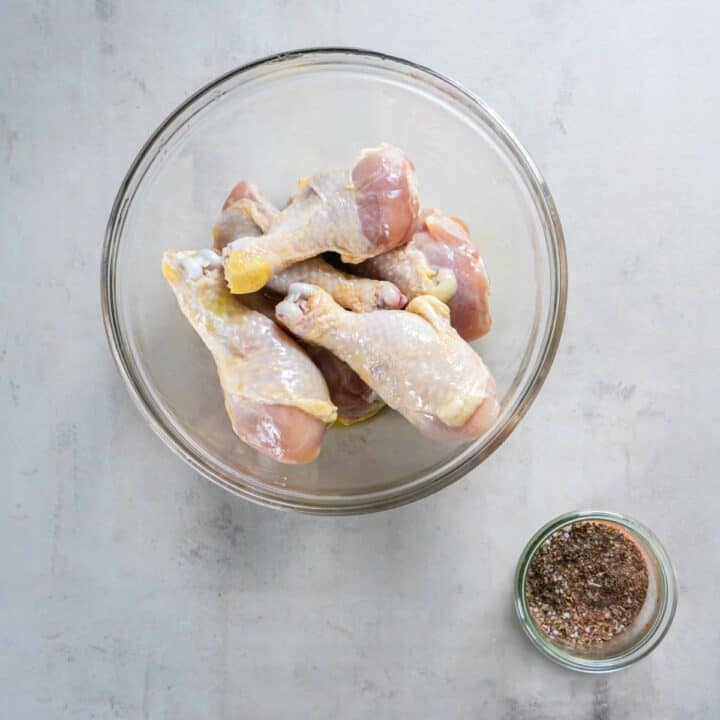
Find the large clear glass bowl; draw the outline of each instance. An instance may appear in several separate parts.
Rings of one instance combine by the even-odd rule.
[[[102,261],[101,294],[107,335],[117,365],[140,411],[167,445],[204,476],[229,490],[264,504],[327,514],[377,510],[415,500],[448,485],[482,462],[506,439],[533,401],[551,365],[561,335],[566,299],[566,262],[561,227],[548,189],[531,158],[495,113],[456,83],[425,67],[378,53],[348,49],[314,49],[277,55],[232,71],[194,94],[167,118],[141,150],[120,187],[109,219]],[[236,439],[227,420],[212,358],[182,315],[160,272],[160,257],[166,248],[196,248],[212,245],[210,230],[226,192],[240,178],[251,179],[279,203],[298,178],[326,165],[350,164],[357,150],[384,141],[401,146],[415,162],[422,203],[464,218],[486,263],[492,283],[493,332],[474,344],[495,376],[502,409],[496,424],[480,440],[455,448],[427,440],[398,414],[387,410],[366,424],[328,430],[319,460],[307,466],[287,466],[265,458]]]

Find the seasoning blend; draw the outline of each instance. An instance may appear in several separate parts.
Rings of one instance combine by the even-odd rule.
[[[573,647],[598,647],[617,638],[629,627],[638,615],[646,599],[648,587],[648,569],[639,547],[628,535],[609,524],[591,521],[581,521],[557,530],[540,546],[530,563],[525,585],[525,592],[531,615],[540,628],[556,642],[561,642]]]
[[[590,672],[605,672],[623,667],[650,652],[664,636],[673,618],[676,602],[676,589],[674,573],[667,553],[654,535],[640,523],[617,514],[600,511],[584,511],[561,516],[540,530],[530,541],[519,561],[515,580],[516,608],[525,631],[540,650],[554,660],[570,668]]]

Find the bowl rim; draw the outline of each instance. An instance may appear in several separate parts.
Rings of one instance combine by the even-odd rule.
[[[525,633],[535,647],[546,657],[565,668],[589,674],[600,674],[618,671],[636,662],[652,652],[665,637],[671,626],[676,612],[678,596],[676,574],[671,558],[660,540],[647,526],[630,516],[612,511],[597,509],[581,509],[561,514],[540,527],[530,538],[520,554],[515,571],[514,584],[514,603],[517,616]],[[650,627],[633,645],[619,653],[606,657],[587,657],[552,642],[537,626],[532,617],[526,598],[525,587],[528,570],[533,557],[546,540],[559,529],[578,522],[587,522],[593,520],[617,525],[629,532],[649,553],[659,569],[659,582],[662,592],[659,610]]]
[[[558,349],[565,319],[568,283],[565,241],[558,213],[547,183],[527,151],[496,112],[477,96],[449,77],[433,69],[404,58],[378,51],[353,47],[323,46],[285,51],[263,57],[230,70],[198,89],[177,106],[150,135],[135,157],[119,186],[106,225],[100,268],[101,307],[106,336],[116,366],[135,405],[153,430],[167,446],[201,475],[232,493],[264,506],[325,515],[346,515],[367,513],[404,505],[432,494],[461,478],[491,455],[509,436],[532,404],[547,376]],[[134,379],[117,316],[114,274],[111,270],[117,250],[116,229],[129,204],[125,195],[148,154],[165,131],[198,100],[228,80],[263,66],[304,58],[317,59],[331,54],[393,62],[412,72],[427,75],[445,85],[473,105],[492,122],[492,130],[521,167],[537,201],[542,202],[541,214],[551,236],[556,272],[554,292],[549,302],[548,327],[532,373],[514,411],[497,430],[488,443],[442,474],[426,482],[392,488],[392,493],[375,497],[360,494],[324,499],[320,496],[291,497],[268,485],[264,490],[249,484],[240,485],[217,474],[186,446],[154,411],[142,388]]]

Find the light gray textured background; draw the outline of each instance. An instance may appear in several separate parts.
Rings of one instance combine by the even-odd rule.
[[[0,212],[3,260],[0,264],[0,447],[5,467],[0,488],[0,715],[4,718],[504,718],[508,719],[716,718],[720,697],[718,360],[720,355],[720,181],[718,3],[614,2],[393,2],[19,2],[0,8]],[[116,188],[140,144],[174,106],[200,85],[238,64],[283,48],[344,43],[392,52],[440,69],[480,94],[509,122],[537,160],[555,194],[568,240],[570,292],[565,334],[553,371],[538,401],[508,442],[472,476],[418,504],[375,516],[328,520],[268,511],[233,498],[189,471],[145,426],[120,382],[106,346],[99,309],[98,266],[104,226]],[[552,666],[530,647],[512,614],[510,576],[528,534],[559,512],[592,504],[631,513],[655,529],[670,550],[679,573],[680,603],[674,627],[654,655],[622,673],[594,679]]]

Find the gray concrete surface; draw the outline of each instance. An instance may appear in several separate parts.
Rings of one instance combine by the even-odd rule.
[[[0,488],[0,715],[4,718],[503,718],[688,719],[717,717],[720,698],[718,358],[720,354],[720,205],[718,4],[654,2],[393,3],[389,2],[11,2],[0,8],[0,211],[3,261],[0,265],[0,447],[5,467]],[[345,43],[393,52],[436,67],[478,92],[503,115],[537,159],[555,194],[569,243],[570,293],[566,331],[553,371],[540,398],[510,440],[482,467],[454,486],[413,506],[369,517],[325,520],[264,510],[229,496],[191,472],[144,426],[113,367],[103,334],[98,298],[98,264],[105,221],[119,181],[140,144],[171,109],[195,88],[231,67],[282,48]],[[652,657],[608,678],[576,675],[551,665],[530,647],[513,617],[510,586],[514,562],[529,533],[556,513],[591,504],[631,513],[655,529],[670,550],[679,573],[680,603],[674,627]]]

